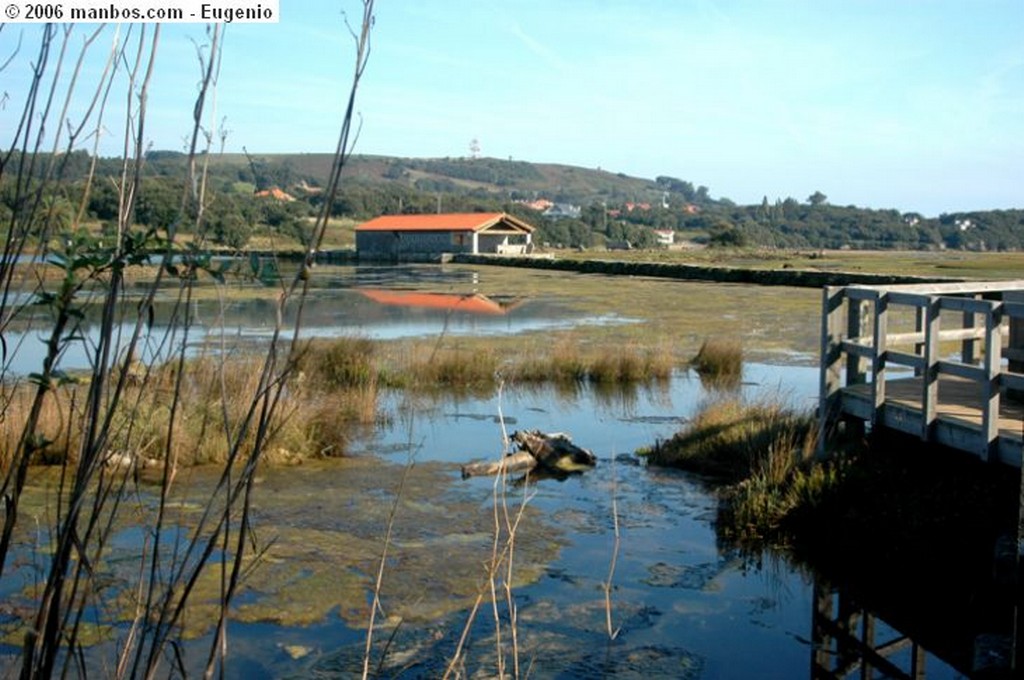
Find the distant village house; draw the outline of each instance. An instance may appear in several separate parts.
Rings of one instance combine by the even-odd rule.
[[[571,219],[579,219],[581,215],[582,211],[580,206],[563,203],[554,203],[542,213],[544,217],[552,219],[560,219],[564,218]]]
[[[355,230],[357,254],[362,259],[413,260],[434,260],[444,254],[476,254],[489,253],[507,255],[527,254],[533,250],[532,237],[535,228],[522,220],[505,213],[453,213],[421,215],[388,215],[379,217],[359,225]]]
[[[258,198],[271,198],[278,201],[285,202],[294,202],[296,199],[286,192],[277,187],[272,187],[272,188],[256,192],[254,195]]]

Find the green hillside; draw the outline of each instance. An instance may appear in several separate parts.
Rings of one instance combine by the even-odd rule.
[[[1008,251],[1024,249],[1024,210],[983,210],[928,217],[915,213],[831,204],[820,190],[806,198],[766,199],[755,205],[737,205],[725,198],[713,198],[709,189],[675,177],[638,178],[599,169],[491,158],[403,158],[379,156],[351,156],[342,184],[327,212],[341,223],[352,224],[384,214],[449,212],[508,211],[538,227],[538,243],[577,248],[654,248],[668,236],[677,243],[694,241],[711,245],[779,248]],[[269,242],[286,238],[304,246],[310,237],[309,224],[323,208],[324,192],[332,161],[331,154],[228,154],[209,157],[210,171],[204,194],[203,224],[215,242],[238,248],[261,238]],[[119,159],[97,159],[94,182],[85,181],[93,164],[85,151],[77,151],[60,157],[61,176],[50,203],[62,209],[49,211],[46,219],[68,221],[83,191],[89,191],[85,217],[108,226],[118,213],[119,199],[115,189],[122,171]],[[146,155],[133,218],[139,224],[158,228],[174,222],[181,210],[187,159],[179,152],[155,151]],[[0,176],[0,219],[26,208],[10,199],[12,184]]]
[[[502,199],[510,197],[529,198],[542,197],[557,201],[583,205],[598,202],[617,203],[626,201],[649,202],[661,200],[665,187],[650,179],[631,177],[624,174],[560,164],[548,164],[485,158],[470,159],[466,158],[417,159],[366,155],[353,155],[344,176],[359,183],[400,185],[426,192],[485,192]],[[288,185],[304,181],[314,185],[321,185],[326,182],[333,158],[332,154],[251,154],[249,158],[242,154],[225,154],[211,159],[212,165],[225,169],[229,167],[248,168],[251,160],[258,166],[266,167],[270,176],[281,176],[282,170],[286,171],[285,181],[276,183]]]

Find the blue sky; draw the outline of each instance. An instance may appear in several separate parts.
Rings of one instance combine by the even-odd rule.
[[[371,58],[357,102],[363,124],[355,153],[421,157],[465,157],[474,138],[484,156],[595,167],[642,177],[669,175],[709,187],[711,195],[748,203],[825,192],[831,203],[937,214],[963,210],[1024,207],[1024,4],[1021,0],[818,0],[814,2],[712,0],[378,0]],[[280,0],[280,24],[228,26],[217,98],[217,116],[228,128],[227,150],[258,153],[331,151],[334,147],[352,68],[353,44],[341,12],[357,18],[361,6],[350,0],[303,2]],[[149,129],[153,147],[178,149],[187,130],[197,72],[192,39],[202,40],[203,26],[168,26],[159,53]],[[12,103],[17,99],[16,62],[2,75]],[[5,29],[0,44],[8,51],[15,35]],[[0,130],[8,126],[7,110],[0,112]]]

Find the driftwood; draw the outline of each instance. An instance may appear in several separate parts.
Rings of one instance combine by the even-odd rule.
[[[514,432],[511,438],[519,450],[507,455],[498,461],[466,464],[462,468],[463,477],[500,474],[504,472],[520,472],[529,471],[535,468],[561,474],[586,470],[596,465],[596,456],[591,452],[572,443],[571,439],[566,433],[545,433],[535,430]]]

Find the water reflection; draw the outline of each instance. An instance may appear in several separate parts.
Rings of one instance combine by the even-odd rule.
[[[530,299],[515,294],[485,296],[476,292],[479,276],[476,271],[423,266],[331,267],[316,267],[303,313],[303,338],[331,338],[357,336],[383,340],[450,335],[500,335],[575,328],[582,325],[635,324],[636,320],[610,314],[585,315],[573,310],[563,299]],[[146,362],[163,362],[183,347],[191,356],[206,351],[237,351],[259,346],[273,335],[277,317],[277,296],[266,296],[262,284],[250,282],[228,285],[219,296],[208,295],[193,301],[187,309],[192,329],[187,339],[180,334],[181,315],[186,311],[171,296],[177,292],[170,289],[157,297],[145,328],[145,344],[139,356]],[[45,310],[28,307],[4,329],[3,340],[7,348],[3,376],[22,376],[40,369],[51,321]],[[59,367],[66,371],[89,369],[90,350],[98,343],[99,308],[87,306],[75,341],[70,342]],[[138,314],[137,303],[131,300],[123,304],[122,321],[115,329],[115,336],[129,338]],[[285,334],[289,336],[295,322],[294,309],[286,309],[283,319]]]
[[[504,315],[522,304],[524,298],[497,299],[477,293],[463,294],[423,292],[406,292],[383,289],[357,289],[361,294],[373,301],[383,305],[388,305],[429,309],[437,309],[454,312],[462,312],[470,314]]]
[[[914,611],[913,601],[897,597],[886,599],[883,612],[865,605],[852,587],[834,587],[820,577],[815,580],[811,624],[812,648],[810,678],[825,680],[872,677],[917,680],[966,676],[1007,677],[1009,635],[978,634],[979,627],[990,632],[1009,620],[1004,616],[994,620],[959,617],[951,609],[934,617],[934,612]],[[945,593],[939,592],[933,596],[940,603],[945,601]],[[894,625],[887,617],[902,622]]]

